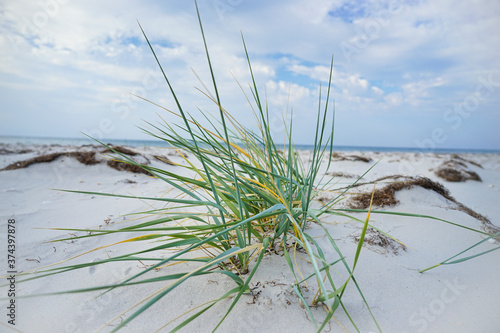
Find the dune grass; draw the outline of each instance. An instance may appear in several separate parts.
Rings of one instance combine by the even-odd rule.
[[[144,31],[140,27],[175,101],[177,111],[164,110],[177,116],[181,124],[175,127],[166,122],[161,125],[149,124],[151,128],[143,130],[173,147],[182,155],[187,153],[191,157],[184,159],[187,164],[178,166],[195,176],[191,177],[146,165],[141,165],[109,146],[119,161],[139,166],[181,192],[177,197],[135,197],[94,192],[68,191],[77,193],[155,201],[173,205],[144,213],[154,217],[148,221],[116,230],[85,230],[85,234],[76,238],[96,237],[112,233],[142,233],[125,242],[161,240],[161,244],[142,251],[91,263],[53,268],[41,272],[43,276],[118,261],[141,260],[158,260],[155,264],[118,284],[71,291],[82,292],[111,289],[152,282],[167,281],[168,285],[138,304],[133,313],[115,327],[114,331],[119,330],[189,278],[207,274],[223,274],[233,280],[235,287],[180,323],[173,331],[180,329],[222,300],[233,296],[231,304],[214,330],[220,325],[243,295],[250,292],[249,284],[268,250],[279,248],[295,279],[293,288],[304,305],[318,331],[322,330],[339,306],[343,307],[342,297],[349,282],[353,281],[361,294],[353,275],[363,241],[362,236],[353,263],[349,264],[325,227],[331,249],[321,248],[305,229],[308,222],[321,223],[317,215],[322,212],[310,208],[315,194],[315,185],[324,155],[332,153],[334,113],[330,98],[333,67],[333,56],[331,61],[329,81],[325,96],[319,96],[312,160],[305,165],[300,159],[291,139],[293,124],[286,124],[287,143],[282,147],[276,146],[271,134],[267,102],[260,97],[243,35],[242,39],[251,78],[250,97],[246,95],[257,120],[259,131],[255,133],[242,126],[222,105],[199,13],[197,8],[199,22],[213,85],[213,93],[203,92],[218,107],[219,119],[212,119],[205,113],[201,113],[211,126],[204,126],[183,108]],[[206,255],[194,259],[201,265],[192,271],[152,278],[143,278],[144,274],[173,262],[192,259],[183,256],[197,250]],[[322,303],[327,311],[324,319],[317,321],[302,294],[302,285],[312,281],[316,282],[318,291],[311,304]],[[299,248],[305,252],[314,272],[304,279],[296,270],[290,252]],[[335,264],[342,264],[350,274],[340,286],[335,285],[330,269]],[[182,248],[163,260],[144,256],[155,251]],[[338,259],[332,262],[327,261],[324,253],[338,253]],[[84,230],[56,228],[74,232]],[[368,216],[363,230],[367,230]]]
[[[262,99],[255,80],[249,55],[243,36],[242,41],[251,78],[250,93],[247,98],[257,120],[259,131],[255,133],[238,123],[224,107],[221,101],[199,13],[197,8],[199,22],[213,85],[213,93],[203,92],[217,106],[219,119],[211,119],[207,113],[201,113],[210,126],[204,126],[183,108],[145,33],[141,29],[175,101],[176,111],[160,107],[178,117],[180,122],[177,126],[166,122],[143,130],[177,149],[182,156],[189,155],[178,168],[184,168],[186,172],[175,172],[137,163],[111,146],[117,160],[137,166],[165,182],[180,194],[173,197],[140,197],[96,192],[68,191],[83,194],[152,201],[166,206],[142,212],[149,217],[147,221],[116,229],[78,229],[56,228],[60,230],[85,233],[75,238],[97,237],[114,233],[131,233],[135,235],[120,243],[147,242],[147,249],[98,261],[39,270],[37,278],[119,261],[147,261],[155,263],[120,283],[75,290],[66,292],[104,291],[141,284],[164,282],[165,286],[144,299],[133,308],[132,313],[112,330],[117,331],[177,288],[182,288],[184,281],[203,275],[223,275],[234,281],[234,286],[216,299],[199,307],[172,330],[176,332],[217,304],[232,297],[229,307],[220,316],[220,321],[213,329],[217,329],[244,294],[250,293],[250,282],[261,265],[263,257],[278,249],[295,279],[292,287],[318,331],[322,331],[339,307],[343,309],[355,329],[359,331],[342,300],[349,284],[353,284],[352,291],[360,294],[377,328],[381,330],[355,278],[354,272],[360,255],[371,212],[371,203],[368,209],[336,209],[335,205],[350,187],[343,190],[338,196],[319,208],[312,208],[322,161],[331,161],[334,129],[333,124],[334,111],[330,97],[333,68],[333,56],[331,61],[329,79],[325,95],[320,87],[314,142],[311,161],[301,161],[292,141],[293,123],[286,124],[287,143],[280,149],[272,138],[266,100]],[[344,215],[351,212],[366,213],[366,219],[351,217],[363,226],[354,258],[346,259],[320,218],[326,214]],[[145,274],[170,264],[189,260],[198,265],[195,269],[183,273],[165,274],[163,269],[153,279]],[[312,273],[304,277],[292,260],[293,252],[299,249],[306,254]],[[308,232],[307,223],[315,223],[324,231],[328,246],[320,245]],[[302,287],[306,282],[314,284],[317,292],[313,300],[306,301]],[[322,303],[325,310],[323,318],[315,318],[310,305]],[[332,268],[337,265],[348,273],[341,283],[334,283],[340,276],[334,276]],[[153,255],[165,250],[174,250],[173,254],[164,259]],[[384,214],[399,214],[416,217],[433,218],[428,216],[402,213],[378,212]],[[110,244],[90,251],[101,249],[115,244]],[[330,260],[333,253],[337,259]],[[194,259],[191,253],[198,253]]]

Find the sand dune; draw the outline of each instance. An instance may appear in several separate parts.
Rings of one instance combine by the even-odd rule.
[[[417,271],[434,265],[482,240],[485,236],[434,220],[375,214],[371,218],[372,225],[401,241],[403,246],[371,228],[357,268],[356,278],[383,332],[499,332],[500,327],[499,304],[500,251],[496,251],[460,264],[443,266],[421,274]],[[139,196],[176,196],[177,191],[161,180],[109,162],[102,147],[30,146],[8,145],[0,148],[0,181],[2,188],[0,204],[2,237],[6,240],[7,220],[16,220],[16,265],[19,272],[34,270],[78,255],[86,251],[126,239],[123,234],[111,234],[104,237],[72,240],[71,233],[51,230],[45,228],[109,228],[134,222],[124,215],[150,209],[146,201],[67,193],[56,189],[103,192]],[[387,195],[389,204],[377,201],[377,210],[429,215],[486,232],[498,231],[500,210],[500,154],[446,154],[339,152],[333,158],[334,163],[322,183],[332,178],[333,189],[347,187],[376,162],[380,161],[338,206],[353,207],[357,199],[373,190],[373,184],[362,185],[378,179],[376,187],[381,197]],[[25,332],[92,332],[110,320],[114,326],[123,319],[120,314],[148,295],[163,287],[162,282],[151,285],[117,289],[98,297],[96,292],[18,299],[15,329]],[[251,283],[252,292],[244,297],[220,327],[220,332],[314,332],[314,326],[291,288],[293,277],[280,255],[267,255]],[[220,279],[198,277],[160,301],[124,328],[124,332],[170,331],[176,324],[162,326],[198,305],[218,297],[234,283],[221,275]],[[22,296],[116,283],[145,269],[147,262],[118,262],[70,272],[16,285],[17,294]],[[182,173],[177,164],[186,164],[179,154],[170,149],[122,147],[122,153],[140,162]],[[362,224],[342,217],[329,217],[324,221],[348,260],[352,262]],[[343,300],[359,330],[363,332],[377,332],[376,327],[354,286],[350,285]],[[230,304],[229,299],[217,305],[181,331],[186,332],[209,332],[214,328]],[[125,243],[119,246],[100,249],[74,259],[73,263],[95,261],[136,250],[145,245]],[[356,331],[341,307],[325,330],[332,332]],[[164,273],[187,271],[194,263],[184,263],[148,273],[151,278]],[[326,241],[320,228],[311,223],[309,232],[319,243]],[[316,205],[326,202],[336,194],[323,189],[318,195]],[[311,270],[306,263],[297,257],[297,264],[305,275]],[[482,244],[479,250],[486,250],[499,245],[493,241]],[[0,331],[10,331],[4,313]],[[301,157],[307,163],[309,152],[301,151]],[[4,297],[0,302],[5,313],[7,301]],[[69,238],[64,242],[46,243],[60,238]],[[6,256],[2,255],[1,266],[6,267]],[[316,307],[312,310],[320,315],[324,309]],[[110,331],[113,326],[104,326],[103,332]],[[363,220],[367,215],[359,212],[358,217]],[[2,286],[2,298],[8,294]]]

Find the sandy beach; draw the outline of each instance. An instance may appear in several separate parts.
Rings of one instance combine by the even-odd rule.
[[[162,180],[108,161],[104,147],[90,145],[82,147],[50,145],[42,146],[0,145],[1,220],[0,225],[2,243],[7,239],[8,221],[15,220],[16,249],[15,260],[17,272],[35,271],[91,250],[96,250],[71,260],[72,264],[101,260],[153,245],[155,241],[126,243],[98,249],[104,245],[118,243],[133,235],[116,234],[72,240],[72,232],[51,230],[50,228],[77,228],[90,229],[107,228],[134,223],[135,213],[153,209],[149,201],[61,192],[60,189],[155,197],[164,196],[174,197],[180,193]],[[500,251],[495,251],[462,263],[438,267],[422,274],[418,271],[437,264],[482,240],[487,236],[436,220],[393,215],[372,214],[370,224],[402,242],[398,243],[369,228],[355,275],[375,318],[384,332],[500,332],[500,282]],[[330,169],[320,179],[315,205],[319,207],[355,181],[377,163],[335,207],[366,209],[366,197],[374,188],[373,181],[377,180],[375,210],[428,215],[487,233],[500,232],[500,154],[451,154],[353,151],[333,153]],[[99,329],[107,333],[124,318],[129,308],[163,286],[165,282],[116,289],[104,294],[93,292],[17,299],[15,325],[8,325],[8,286],[1,286],[2,332],[92,332]],[[283,257],[277,253],[264,256],[262,264],[250,283],[251,293],[244,296],[217,331],[223,332],[315,332],[314,326],[291,287],[294,279]],[[168,332],[180,322],[167,323],[199,305],[219,297],[235,283],[221,274],[219,278],[199,276],[172,292],[126,326],[122,332]],[[15,282],[16,296],[26,296],[117,283],[145,269],[151,263],[130,261],[90,267],[23,283]],[[328,216],[323,221],[348,261],[352,264],[362,224],[348,217]],[[175,172],[184,172],[177,164],[187,163],[175,150],[156,147],[122,147],[125,153],[140,162]],[[354,285],[350,284],[342,300],[360,332],[378,332],[377,328]],[[224,300],[182,329],[181,332],[211,332],[226,312],[231,300]],[[357,332],[344,312],[340,307],[326,328],[326,332]],[[186,271],[197,264],[186,262],[149,272],[148,277]],[[323,230],[311,222],[308,232],[320,243],[326,241]],[[474,249],[469,255],[497,247],[499,243],[491,240]],[[7,245],[2,245],[1,267],[4,283],[7,264]],[[304,275],[312,270],[297,252],[296,263]],[[300,151],[301,158],[306,164],[310,157],[310,151]],[[312,307],[316,318],[322,318],[323,308]],[[367,213],[354,213],[362,221]],[[165,257],[167,253],[159,251],[154,256]],[[62,238],[68,239],[61,242],[50,242]]]

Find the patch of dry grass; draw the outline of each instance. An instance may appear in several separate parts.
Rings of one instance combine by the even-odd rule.
[[[119,171],[127,171],[135,173],[145,174],[149,176],[153,176],[151,173],[139,166],[138,165],[126,163],[115,160],[107,160],[107,165],[112,168]]]
[[[379,252],[383,254],[390,252],[395,255],[398,255],[400,250],[406,251],[406,247],[404,244],[400,243],[378,231],[372,228],[367,228],[364,240],[363,247],[367,244],[370,245],[375,252]],[[360,239],[360,236],[355,236],[354,239],[358,243]]]
[[[395,197],[396,192],[406,189],[410,189],[414,187],[421,187],[435,192],[456,205],[453,209],[459,210],[480,221],[483,228],[487,233],[494,234],[500,232],[500,228],[496,226],[486,217],[467,207],[450,195],[449,190],[445,188],[442,184],[435,182],[427,178],[421,177],[416,178],[399,175],[393,175],[380,178],[371,183],[375,183],[389,179],[395,179],[396,181],[387,185],[380,189],[375,190],[373,200],[373,206],[383,207],[394,206],[400,203]],[[349,203],[349,207],[353,209],[367,209],[370,205],[370,200],[373,192],[369,191],[368,192],[360,193],[352,197]],[[365,185],[365,183],[358,185]]]
[[[138,153],[127,148],[122,146],[112,145],[107,145],[113,149],[107,148],[101,151],[101,153],[114,153],[113,150],[114,150],[119,153],[131,156],[134,156],[139,155]]]
[[[366,163],[368,163],[372,161],[373,160],[367,157],[356,155],[347,155],[341,154],[337,152],[333,152],[331,155],[331,160],[340,161],[360,161]]]
[[[0,171],[13,170],[25,168],[31,165],[43,163],[48,163],[53,161],[62,156],[71,157],[77,159],[81,163],[87,165],[91,165],[100,163],[100,161],[95,158],[95,152],[83,152],[75,151],[73,152],[61,152],[48,154],[39,156],[26,160],[19,161],[12,163],[6,167],[0,170]]]
[[[452,155],[450,160],[443,163],[435,172],[436,176],[450,182],[464,182],[468,180],[482,181],[479,175],[475,172],[468,169],[467,163],[474,165],[482,169],[482,166],[472,161],[463,158],[457,155]]]
[[[0,170],[1,171],[13,170],[26,168],[32,165],[43,163],[50,163],[61,157],[67,157],[74,158],[81,163],[85,165],[94,165],[104,162],[96,157],[96,151],[72,151],[70,152],[59,152],[37,156],[26,160],[17,161]],[[115,160],[108,160],[107,165],[112,168],[119,171],[126,171],[145,174],[151,176],[152,174],[137,165],[122,162]],[[149,163],[149,161],[146,157],[124,147],[118,146],[113,146],[113,149],[120,153],[133,156],[140,155]],[[113,152],[109,148],[100,152],[102,153]]]

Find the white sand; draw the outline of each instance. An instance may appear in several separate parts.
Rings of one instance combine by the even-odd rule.
[[[384,332],[500,332],[500,275],[500,250],[464,263],[439,267],[420,275],[417,270],[434,265],[483,239],[481,235],[434,220],[386,215],[373,215],[370,223],[406,243],[407,251],[400,249],[397,255],[386,249],[375,245],[364,247],[355,274],[374,315]],[[3,276],[6,271],[6,241],[7,219],[16,219],[16,269],[20,272],[39,268],[71,257],[99,246],[120,241],[132,236],[120,234],[54,243],[45,242],[69,236],[68,232],[55,231],[35,228],[96,228],[107,220],[113,225],[124,220],[123,215],[149,209],[148,202],[68,193],[50,189],[68,189],[151,196],[176,195],[163,181],[140,174],[114,170],[103,164],[86,166],[69,157],[62,157],[50,163],[39,164],[16,170],[0,171],[1,195],[0,199],[2,250],[1,262]],[[370,157],[372,162],[336,161],[330,170],[360,176],[377,160],[382,159],[363,181],[396,174],[428,177],[443,184],[457,201],[490,219],[493,224],[500,225],[500,154],[460,154],[462,158],[478,163],[482,168],[465,161],[467,169],[476,172],[483,180],[452,183],[438,178],[433,172],[443,161],[451,159],[450,155],[399,153],[353,153],[340,154]],[[165,284],[160,284],[117,289],[98,298],[96,293],[69,294],[16,300],[16,330],[23,332],[92,332]],[[220,328],[220,332],[315,332],[314,326],[290,287],[293,278],[283,256],[266,256],[251,284],[255,297],[246,294]],[[214,299],[235,284],[221,275],[193,279],[164,298],[124,328],[123,332],[154,332],[172,319],[199,304]],[[29,295],[116,283],[145,269],[140,263],[126,262],[88,268],[16,285],[17,295]],[[481,222],[461,211],[455,210],[456,205],[432,191],[417,187],[395,194],[401,204],[383,210],[431,215],[481,230]],[[325,222],[348,261],[352,263],[356,247],[354,239],[360,232],[361,224],[341,217],[326,217]],[[342,300],[361,332],[377,332],[376,327],[352,282]],[[186,332],[209,332],[214,328],[230,304],[229,299],[217,305],[181,331]],[[72,263],[93,261],[133,251],[151,244],[131,243],[127,245],[98,250],[76,259]],[[0,169],[15,161],[30,158],[38,154],[73,149],[66,147],[38,147],[34,153],[0,155]],[[326,330],[334,332],[356,331],[340,307]],[[1,289],[1,332],[9,332],[12,326],[7,324],[7,290],[4,285]],[[194,265],[184,264],[152,272],[148,276],[185,271]],[[323,232],[314,224],[308,230],[320,244],[327,244]],[[356,178],[335,178],[336,188],[353,182]],[[149,148],[141,152],[150,157],[153,153],[168,154],[165,150]],[[305,275],[311,269],[298,257],[296,261]],[[179,168],[152,160],[153,164],[178,172]],[[322,320],[324,311],[319,308],[313,310],[316,318]],[[499,245],[487,242],[480,249],[485,250]],[[346,278],[345,273],[339,269],[339,282]],[[175,154],[168,157],[177,162],[183,162]],[[328,198],[333,193],[323,192],[321,196]],[[169,325],[161,331],[168,331],[176,326]],[[359,218],[364,219],[366,214],[357,214]],[[110,331],[113,327],[105,327],[103,331]],[[155,254],[166,257],[166,252]]]

